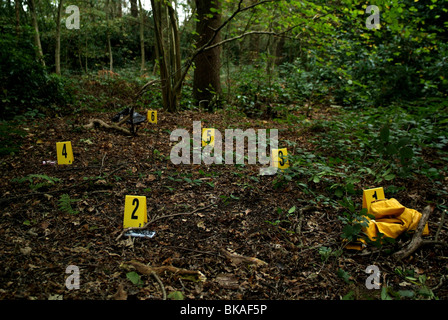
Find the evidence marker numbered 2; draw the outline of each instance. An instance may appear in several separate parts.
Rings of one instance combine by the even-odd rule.
[[[128,228],[143,227],[147,222],[147,212],[146,197],[142,196],[126,195],[125,200],[125,206],[123,224],[124,229]]]

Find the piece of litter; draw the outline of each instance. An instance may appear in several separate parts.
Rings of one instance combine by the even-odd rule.
[[[56,161],[53,161],[49,160],[47,161],[42,161],[42,164],[45,165],[56,165]]]
[[[151,238],[155,236],[155,231],[141,230],[132,230],[127,232],[123,235],[126,236],[138,237],[147,238]]]

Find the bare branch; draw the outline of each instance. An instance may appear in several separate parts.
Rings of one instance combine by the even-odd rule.
[[[225,21],[216,29],[215,28],[214,33],[207,43],[202,46],[195,51],[190,59],[188,59],[184,68],[185,68],[182,74],[175,85],[173,90],[177,90],[182,84],[191,66],[198,55],[205,51],[207,47],[211,45],[220,31],[222,29],[232,20],[233,20],[235,16],[242,12],[249,10],[263,4],[276,1],[274,0],[263,0],[243,8],[241,7],[243,0],[239,0],[238,6],[237,10],[233,12],[231,16]]]
[[[299,26],[301,25],[295,25],[295,26],[288,28],[288,29],[281,32],[275,33],[277,32],[261,31],[253,31],[247,32],[237,36],[223,40],[217,43],[212,45],[205,48],[204,47],[204,51],[209,50],[224,44],[235,40],[240,39],[249,35],[258,34],[264,34],[276,36],[280,36],[286,33]]]
[[[395,259],[400,260],[406,258],[414,252],[421,246],[423,242],[422,238],[422,234],[425,226],[428,220],[429,216],[433,209],[430,205],[424,208],[421,217],[415,232],[410,243],[401,249],[401,250],[394,253],[393,256]]]

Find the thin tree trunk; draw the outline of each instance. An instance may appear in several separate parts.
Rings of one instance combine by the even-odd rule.
[[[106,31],[107,39],[107,46],[109,58],[109,70],[112,71],[113,71],[113,57],[111,44],[110,33],[109,28],[110,30],[109,15],[111,10],[110,0],[108,0],[106,3],[106,7],[105,9],[106,15],[106,19],[107,33]]]
[[[38,25],[36,12],[35,1],[33,0],[28,0],[29,7],[31,12],[32,19],[32,23],[35,31],[34,36],[35,44],[37,48],[38,52],[38,57],[44,67],[45,67],[45,63],[40,38]]]
[[[61,27],[60,22],[61,18],[62,6],[63,0],[59,0],[57,16],[56,23],[56,38],[55,59],[55,68],[56,74],[61,75],[60,56],[61,47],[60,40],[60,35]]]
[[[16,31],[17,35],[19,35],[21,31],[20,24],[20,14],[21,0],[15,0],[15,6],[16,24]]]
[[[117,17],[120,18],[122,18],[123,11],[122,10],[122,0],[116,0],[116,1]]]
[[[144,73],[145,69],[145,50],[144,31],[144,13],[142,5],[141,0],[139,0],[140,18],[140,36],[141,56],[141,70],[142,74]]]
[[[180,82],[181,75],[180,46],[179,33],[177,25],[177,21],[174,9],[168,4],[163,4],[159,1],[151,0],[151,4],[153,9],[154,26],[156,42],[156,52],[160,70],[160,76],[162,87],[162,96],[164,109],[170,112],[175,112],[177,109],[182,86],[176,84]]]

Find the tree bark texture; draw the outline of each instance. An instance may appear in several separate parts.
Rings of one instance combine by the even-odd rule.
[[[220,71],[221,63],[221,47],[219,46],[201,53],[195,58],[195,65],[193,85],[193,96],[197,103],[201,101],[206,101],[205,105],[209,105],[214,98],[221,93]],[[215,37],[210,46],[221,41],[220,32],[215,32],[221,25],[221,17],[219,1],[215,1],[203,0],[196,0],[196,8],[199,21],[196,26],[196,31],[199,35],[197,46],[198,48],[204,45],[213,37]]]
[[[59,0],[57,16],[56,27],[56,36],[55,57],[55,70],[56,74],[60,75],[61,73],[60,58],[61,45],[60,41],[61,23],[60,24],[61,18],[62,6],[63,0]]]
[[[37,17],[36,11],[35,2],[34,0],[28,0],[28,4],[31,12],[32,18],[32,22],[35,32],[34,34],[35,44],[37,48],[38,52],[38,57],[44,67],[46,65],[45,64],[42,47],[41,44],[39,31]]]

